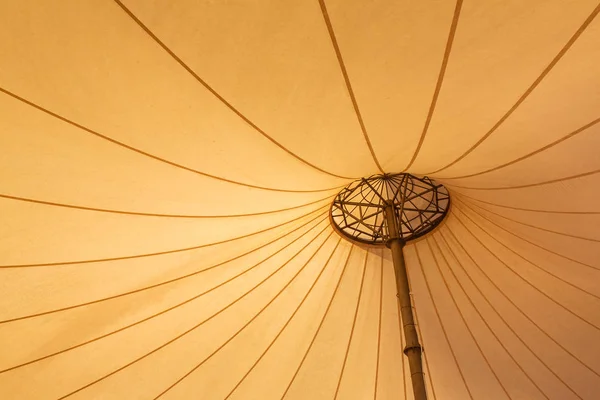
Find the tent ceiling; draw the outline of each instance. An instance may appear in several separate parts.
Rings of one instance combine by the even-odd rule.
[[[0,399],[188,399],[411,399],[410,378],[402,350],[391,258],[385,249],[363,249],[340,238],[329,225],[328,209],[335,195],[352,180],[384,171],[428,175],[449,188],[453,203],[445,222],[429,236],[405,248],[425,362],[428,391],[431,399],[595,399],[600,391],[600,173],[600,73],[600,6],[596,0],[494,1],[384,1],[166,0],[0,1]]]

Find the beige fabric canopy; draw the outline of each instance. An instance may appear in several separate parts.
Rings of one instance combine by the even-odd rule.
[[[452,207],[443,226],[405,250],[431,399],[598,399],[600,386],[600,7],[597,0],[412,1],[138,0],[1,0],[0,11],[0,399],[412,399],[410,377],[402,346],[391,257],[386,248],[363,249],[339,237],[329,225],[328,208],[335,194],[354,179],[385,171],[427,175],[446,185],[452,196]]]

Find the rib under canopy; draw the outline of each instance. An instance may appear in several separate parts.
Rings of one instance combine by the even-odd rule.
[[[362,248],[341,238],[330,226],[328,210],[336,194],[353,180],[385,172],[429,176],[449,189],[452,204],[444,222],[432,233],[404,247],[423,356],[428,397],[435,400],[598,399],[600,385],[600,7],[597,0],[460,1],[256,0],[60,0],[0,0],[0,399],[241,399],[413,399],[397,307],[393,265],[388,248]]]

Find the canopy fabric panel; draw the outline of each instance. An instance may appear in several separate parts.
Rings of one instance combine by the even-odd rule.
[[[600,391],[600,157],[600,73],[600,4],[593,0],[475,2],[471,1],[208,1],[68,0],[57,2],[0,0],[0,399],[413,399],[399,314],[391,255],[386,248],[361,247],[340,237],[330,225],[329,208],[335,195],[352,180],[383,172],[426,175],[445,185],[451,196],[450,212],[436,231],[404,247],[424,361],[427,390],[430,399],[595,399]]]

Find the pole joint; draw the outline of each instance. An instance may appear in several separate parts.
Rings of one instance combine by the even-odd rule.
[[[411,350],[415,350],[419,352],[420,353],[422,353],[422,347],[419,343],[415,343],[417,344],[408,345],[403,349],[403,353],[408,356],[408,354]]]

